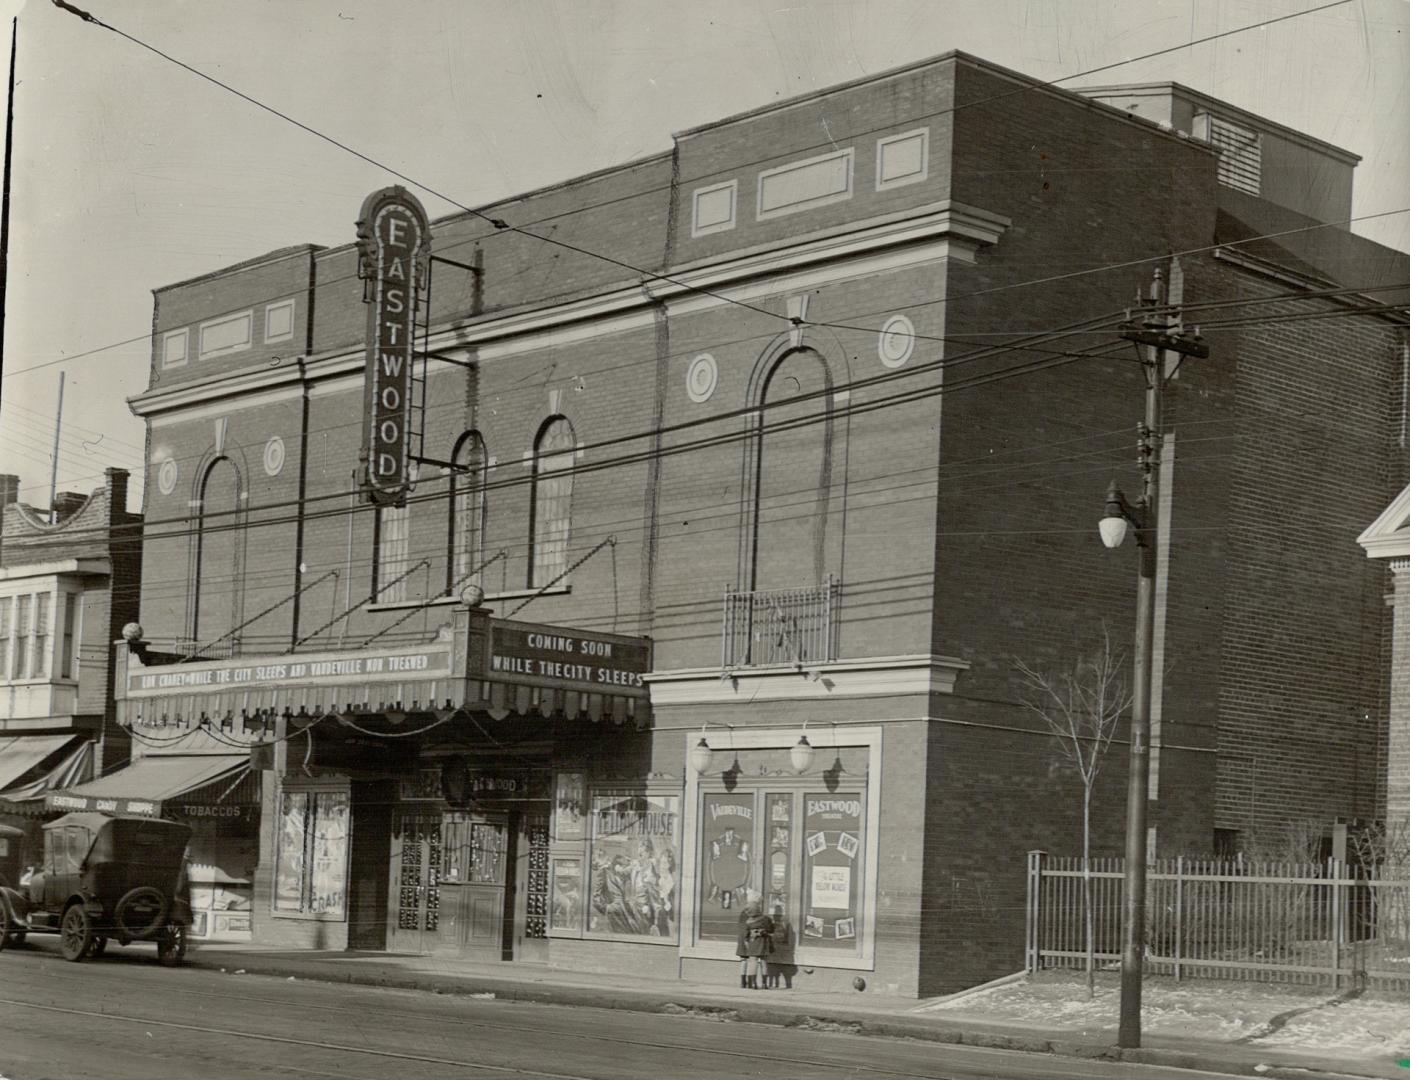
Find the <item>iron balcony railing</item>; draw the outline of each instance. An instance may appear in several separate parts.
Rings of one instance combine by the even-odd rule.
[[[188,660],[213,660],[230,659],[241,655],[241,644],[239,638],[227,638],[216,641],[200,641],[190,638],[176,638],[167,643],[156,641],[148,643],[154,648],[160,651],[170,651]]]
[[[722,639],[722,667],[727,670],[745,667],[788,665],[800,668],[837,659],[838,619],[841,584],[829,575],[820,586],[799,589],[744,591],[727,590],[724,599]]]

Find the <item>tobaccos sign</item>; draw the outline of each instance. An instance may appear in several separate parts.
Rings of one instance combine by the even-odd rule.
[[[417,305],[425,279],[429,248],[429,232],[425,212],[417,199],[400,186],[375,191],[364,202],[358,224],[359,275],[365,280],[364,300],[368,307],[366,349],[364,454],[367,486],[374,502],[385,505],[400,502],[410,484],[408,432],[412,406],[410,390]]]

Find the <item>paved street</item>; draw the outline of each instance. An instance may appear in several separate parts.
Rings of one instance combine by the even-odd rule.
[[[233,1080],[313,1076],[376,1080],[399,1074],[424,1079],[510,1076],[644,1080],[766,1076],[773,1080],[908,1077],[962,1080],[980,1077],[1200,1078],[1211,1074],[683,1017],[519,1004],[470,998],[158,967],[150,947],[115,949],[102,959],[74,966],[59,959],[54,939],[42,939],[0,954],[0,1075],[6,1080]]]

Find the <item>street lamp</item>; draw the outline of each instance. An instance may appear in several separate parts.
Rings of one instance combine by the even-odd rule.
[[[1118,1045],[1129,1049],[1141,1046],[1142,965],[1145,946],[1145,913],[1149,763],[1151,653],[1153,637],[1156,558],[1155,506],[1156,474],[1156,451],[1144,449],[1152,440],[1142,438],[1144,467],[1149,460],[1144,483],[1145,492],[1135,507],[1128,504],[1114,481],[1108,489],[1105,512],[1099,524],[1102,541],[1107,548],[1120,547],[1132,526],[1140,552],[1131,722],[1129,739],[1128,792],[1125,855],[1124,924]],[[1153,381],[1159,386],[1159,372]]]
[[[1124,924],[1118,1046],[1133,1049],[1141,1045],[1141,1008],[1143,961],[1145,949],[1145,919],[1152,647],[1155,604],[1158,475],[1161,453],[1161,396],[1165,377],[1165,355],[1208,357],[1209,351],[1197,333],[1185,334],[1179,312],[1165,306],[1164,284],[1157,268],[1145,316],[1138,322],[1127,320],[1120,328],[1121,336],[1136,344],[1146,379],[1145,418],[1138,428],[1138,460],[1142,474],[1142,493],[1134,506],[1128,504],[1114,480],[1109,488],[1099,529],[1105,547],[1120,547],[1132,527],[1140,551],[1129,754],[1124,886]]]

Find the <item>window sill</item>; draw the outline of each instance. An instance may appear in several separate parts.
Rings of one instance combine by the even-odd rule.
[[[438,596],[430,601],[404,601],[370,604],[364,609],[370,612],[405,611],[424,607],[429,608],[453,605],[463,603],[457,596]],[[538,595],[547,596],[570,595],[572,590],[571,585],[558,585],[541,591],[537,589],[519,589],[485,594],[484,603],[489,603],[526,598]]]
[[[346,915],[338,914],[302,912],[294,912],[278,910],[270,910],[271,918],[304,921],[341,923],[346,921]]]

